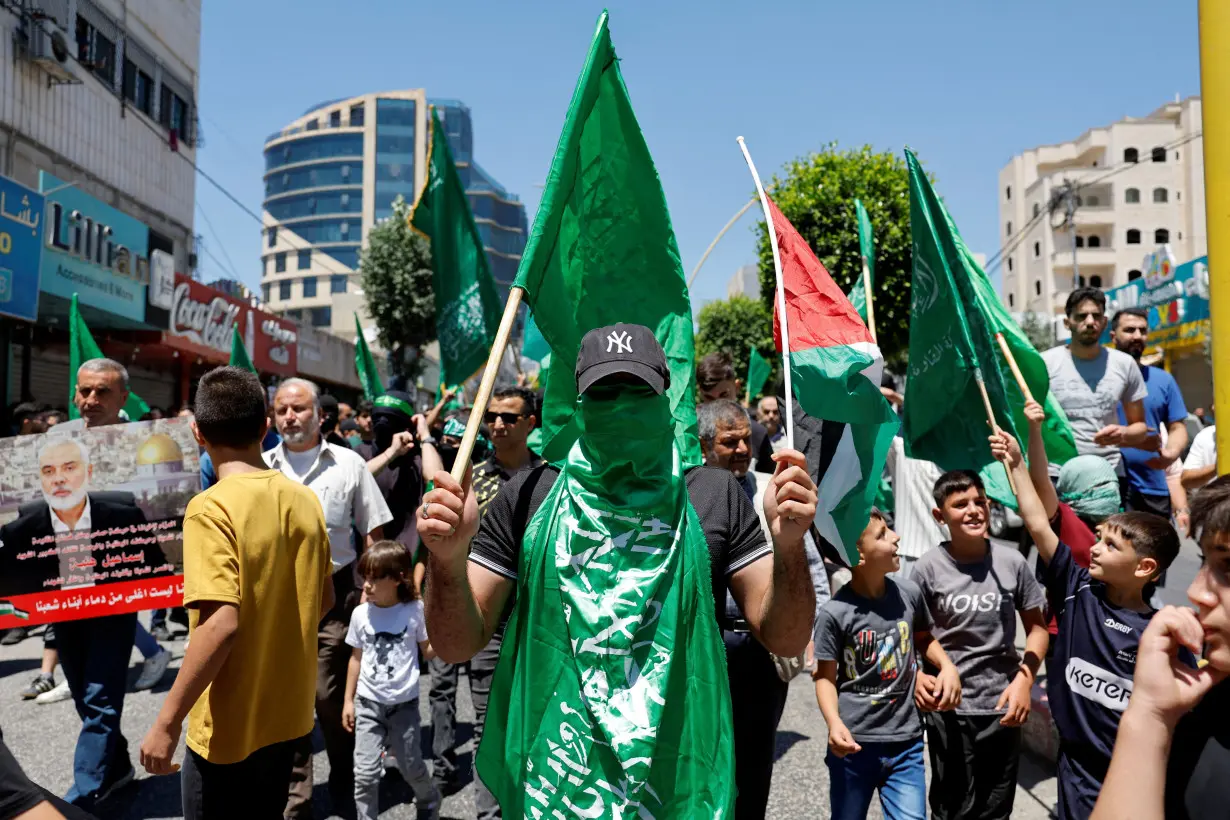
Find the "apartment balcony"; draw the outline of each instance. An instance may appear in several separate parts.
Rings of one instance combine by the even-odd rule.
[[[1102,246],[1094,248],[1086,247],[1076,249],[1076,262],[1082,269],[1086,267],[1097,268],[1104,267],[1113,269],[1117,258],[1117,250],[1113,247]],[[1072,249],[1068,248],[1054,251],[1051,255],[1051,270],[1066,269],[1071,269],[1073,264]]]

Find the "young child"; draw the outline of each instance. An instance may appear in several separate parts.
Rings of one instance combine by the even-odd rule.
[[[1146,603],[1145,588],[1171,564],[1181,547],[1178,535],[1166,519],[1144,512],[1117,513],[1106,518],[1098,528],[1099,540],[1090,550],[1088,570],[1076,562],[1072,551],[1055,533],[1014,438],[1002,433],[991,436],[992,453],[1011,464],[1016,477],[1020,514],[1039,551],[1045,585],[1059,625],[1048,681],[1048,698],[1061,739],[1058,763],[1059,820],[1084,820],[1091,815],[1108,768],[1118,727],[1131,695],[1139,641],[1155,611]],[[1041,408],[1035,402],[1027,406],[1031,439],[1041,439]]]
[[[1010,817],[1015,796],[1022,727],[1030,712],[1032,685],[1049,641],[1043,616],[1044,593],[1018,550],[992,545],[987,538],[989,506],[983,483],[976,472],[959,469],[942,474],[935,484],[933,518],[948,528],[951,540],[925,553],[916,564],[912,578],[921,588],[933,625],[933,634],[957,667],[962,685],[962,701],[955,711],[927,713],[926,728],[933,775],[929,798],[933,818],[944,820]],[[1027,632],[1024,660],[1015,647],[1017,612]],[[920,672],[917,685],[925,689],[935,686],[933,677]]]
[[[878,790],[887,820],[926,820],[926,791],[922,727],[915,699],[916,648],[941,671],[930,691],[918,690],[919,705],[946,710],[956,707],[962,696],[957,670],[931,634],[926,605],[918,588],[910,581],[886,577],[900,569],[899,536],[889,529],[881,513],[873,508],[870,521],[857,542],[861,561],[851,572],[851,578],[820,611],[815,630],[816,669],[813,674],[819,704],[829,729],[830,812],[834,820],[860,820],[866,817],[874,791]]]
[[[422,603],[418,599],[412,576],[412,558],[400,543],[384,540],[365,551],[358,562],[367,600],[353,611],[346,642],[354,648],[349,664],[342,721],[345,728],[355,734],[355,799],[359,817],[375,819],[378,814],[378,787],[383,772],[382,753],[386,745],[392,748],[404,780],[414,789],[419,820],[434,820],[439,816],[441,797],[423,760],[420,747],[419,682],[420,653],[424,660],[433,656],[428,640]]]
[[[184,518],[184,603],[190,614],[190,642],[175,682],[141,748],[141,762],[150,774],[169,774],[183,720],[191,708],[181,784],[184,818],[281,817],[287,801],[295,749],[312,732],[315,708],[318,623],[333,604],[329,537],[321,507],[312,491],[266,466],[260,447],[267,428],[265,391],[256,375],[238,367],[219,367],[200,378],[193,433],[212,458],[219,481],[190,500]]]

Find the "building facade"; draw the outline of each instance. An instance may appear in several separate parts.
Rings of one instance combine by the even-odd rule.
[[[527,234],[526,208],[474,162],[472,121],[469,109],[457,100],[429,100],[423,88],[364,95],[321,103],[267,139],[265,146],[264,234],[262,244],[262,296],[269,309],[322,331],[350,339],[354,337],[353,313],[358,312],[365,327],[367,323],[357,276],[360,251],[373,226],[390,216],[397,196],[413,203],[426,175],[430,104],[437,108],[485,246],[494,278],[505,294],[515,275]]]
[[[759,266],[753,264],[739,267],[727,282],[727,299],[742,295],[757,301],[760,297]]]
[[[1144,257],[1167,244],[1181,262],[1207,253],[1200,97],[1192,97],[1162,106],[1143,118],[1129,117],[1107,126],[1091,129],[1071,142],[1035,147],[1014,157],[999,173],[998,195],[1002,254],[1002,300],[1009,310],[1059,317],[1074,283],[1109,289],[1141,277]],[[1068,183],[1074,183],[1072,226],[1066,225],[1066,204],[1060,196]]]

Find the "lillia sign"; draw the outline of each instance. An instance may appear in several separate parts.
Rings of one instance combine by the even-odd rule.
[[[284,376],[294,375],[297,367],[296,346],[299,337],[293,324],[257,310],[244,302],[177,273],[172,306],[170,325],[165,338],[168,344],[214,361],[229,361],[233,330],[237,325],[250,358],[258,370]]]

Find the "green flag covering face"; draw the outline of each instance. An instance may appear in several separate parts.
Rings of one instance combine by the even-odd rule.
[[[68,403],[69,419],[80,418],[80,413],[74,401],[77,390],[77,373],[81,365],[89,360],[103,358],[104,355],[94,340],[85,322],[80,313],[77,294],[74,292],[71,302],[69,322],[70,338],[70,351],[69,355],[70,381]],[[129,390],[127,401],[122,409],[130,420],[138,420],[149,411],[149,406],[134,392]]]
[[[242,337],[238,329],[238,325],[232,326],[232,342],[229,362],[229,366],[238,367],[254,373],[258,372],[252,363]]]
[[[848,295],[849,300],[864,322],[867,321],[866,290],[864,283],[864,274],[869,281],[870,287],[874,288],[874,240],[871,223],[866,210],[860,199],[855,199],[857,225],[861,257],[866,261],[866,269],[865,274],[861,272]]]
[[[488,267],[488,261],[437,111],[431,110],[431,133],[427,182],[411,216],[411,226],[430,237],[437,332],[440,348],[442,381],[453,385],[467,380],[486,363],[501,317],[500,300]]]
[[[355,350],[355,362],[357,374],[363,390],[364,398],[371,401],[384,394],[384,389],[380,375],[364,334],[357,313],[354,316],[356,333]]]
[[[708,548],[698,519],[689,501],[668,401],[647,390],[591,389],[579,402],[578,420],[583,429],[548,496],[527,527],[521,551],[516,608],[509,623],[492,687],[485,731],[476,759],[479,773],[509,817],[726,818],[734,807],[733,732],[724,647],[715,619]]]
[[[566,458],[578,434],[575,413],[576,392],[573,368],[583,335],[591,329],[621,322],[640,324],[653,330],[665,353],[671,374],[669,396],[677,439],[686,465],[701,464],[693,396],[694,360],[691,308],[680,256],[659,178],[634,114],[603,13],[569,109],[515,284],[524,289],[538,326],[559,366],[549,370],[543,404],[543,457],[555,463]]]
[[[770,373],[770,365],[759,353],[753,345],[750,350],[747,383],[748,396],[752,399],[757,398],[761,393]]]

